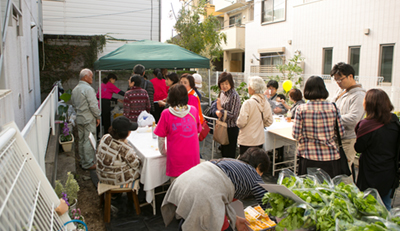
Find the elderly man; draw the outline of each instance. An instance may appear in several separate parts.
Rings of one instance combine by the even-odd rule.
[[[150,113],[154,115],[154,110],[155,112],[154,105],[154,87],[151,81],[144,79],[145,72],[145,68],[143,65],[139,64],[138,64],[134,66],[133,70],[134,74],[137,74],[141,76],[141,88],[147,91],[150,101],[151,109]]]
[[[77,86],[73,89],[71,99],[72,104],[75,109],[77,114],[76,121],[78,130],[79,140],[79,154],[81,159],[80,164],[83,169],[96,169],[96,165],[95,150],[91,144],[89,138],[91,132],[96,138],[96,128],[100,122],[100,111],[99,109],[95,91],[91,86],[93,79],[93,74],[91,70],[87,69],[83,69],[80,73],[80,80]]]
[[[354,78],[355,72],[352,66],[345,63],[342,62],[335,64],[331,71],[331,75],[340,87],[333,99],[334,102],[336,102],[337,106],[340,111],[342,123],[345,128],[345,132],[342,138],[342,145],[349,163],[349,168],[353,163],[356,152],[354,148],[354,145],[356,141],[356,135],[354,129],[356,125],[364,116],[364,111],[363,102],[366,92],[361,85],[356,82]]]

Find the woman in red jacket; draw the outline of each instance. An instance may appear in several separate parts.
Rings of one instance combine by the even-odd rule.
[[[164,107],[159,106],[158,101],[162,100],[166,98],[167,98],[168,92],[169,87],[166,84],[165,80],[161,71],[158,68],[153,71],[154,78],[150,80],[152,82],[154,89],[154,115],[156,122],[157,123],[158,123],[161,113],[164,109]]]

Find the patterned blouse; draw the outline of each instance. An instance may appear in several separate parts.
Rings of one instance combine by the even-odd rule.
[[[236,122],[239,115],[240,110],[241,106],[240,98],[238,94],[235,90],[235,89],[232,88],[226,92],[221,91],[220,97],[221,101],[221,105],[223,109],[222,111],[221,109],[222,117],[223,119],[224,111],[228,112],[227,113],[227,117],[226,121],[228,127],[235,127],[237,126]]]
[[[118,185],[127,184],[132,182],[139,177],[140,171],[140,160],[137,156],[132,148],[128,144],[121,141],[113,139],[110,134],[107,134],[102,137],[96,153],[97,165],[96,171],[99,179],[101,183],[113,185]]]
[[[341,121],[340,112],[336,110],[334,105],[324,100],[310,100],[308,103],[297,106],[295,115],[292,135],[298,141],[298,145],[296,153],[299,156],[310,160],[319,161],[328,161],[337,160],[341,157],[335,142],[336,138],[336,121],[337,117],[341,136],[344,134],[344,128]]]
[[[138,117],[141,112],[147,110],[145,111],[150,112],[151,107],[149,97],[147,91],[139,87],[133,86],[130,90],[125,93],[123,111],[124,111],[123,115],[128,118],[131,122],[137,122]]]

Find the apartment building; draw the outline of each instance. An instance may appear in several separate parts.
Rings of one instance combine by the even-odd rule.
[[[43,5],[43,13],[44,35],[76,35],[80,36],[101,35],[107,35],[117,40],[109,40],[100,57],[116,49],[126,43],[118,40],[125,40],[129,41],[146,39],[156,41],[160,41],[161,0],[149,0],[145,1],[139,0],[120,0],[116,1],[94,0],[88,0],[84,1],[78,0],[44,0]]]
[[[43,31],[41,15],[41,0],[0,0],[0,26],[1,30],[0,51],[0,92],[0,109],[3,113],[0,113],[0,126],[13,120],[21,130],[32,116],[41,103],[41,99],[40,95],[41,91],[40,86],[39,65],[38,42],[43,40]]]

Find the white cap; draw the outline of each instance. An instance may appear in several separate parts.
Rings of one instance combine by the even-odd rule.
[[[194,73],[196,74],[191,75],[194,77],[195,83],[195,87],[197,88],[201,88],[202,86],[202,78],[200,74]]]

